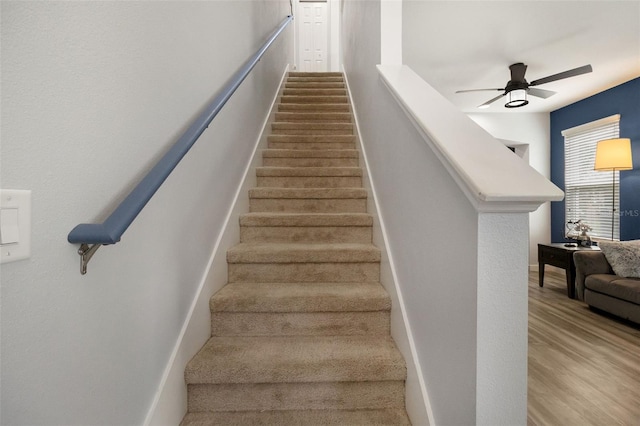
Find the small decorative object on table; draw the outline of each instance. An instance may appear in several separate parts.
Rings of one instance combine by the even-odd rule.
[[[591,239],[587,232],[592,230],[591,226],[580,219],[574,222],[570,221],[569,220],[566,226],[567,228],[566,238],[576,240],[580,246],[586,247],[590,247],[592,243]]]

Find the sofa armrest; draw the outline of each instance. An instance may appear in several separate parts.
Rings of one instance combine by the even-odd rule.
[[[613,274],[611,267],[601,251],[586,251],[582,250],[574,252],[573,256],[576,269],[576,280],[575,284],[576,292],[576,297],[580,300],[584,300],[584,296],[585,280],[587,276],[595,274]]]

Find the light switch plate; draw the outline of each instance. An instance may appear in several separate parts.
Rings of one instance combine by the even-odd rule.
[[[0,209],[5,210],[7,214],[0,214],[0,220],[10,220],[12,223],[0,223],[0,231],[4,228],[6,232],[10,233],[10,241],[17,239],[17,242],[13,242],[6,244],[0,244],[0,263],[6,263],[26,259],[30,257],[31,253],[31,191],[27,190],[8,190],[0,189]],[[15,229],[15,213],[17,209],[17,232]]]

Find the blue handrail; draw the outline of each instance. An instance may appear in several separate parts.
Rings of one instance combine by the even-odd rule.
[[[102,224],[78,224],[68,235],[68,242],[73,243],[80,243],[84,245],[94,244],[114,244],[118,242],[123,234],[135,219],[147,203],[209,125],[267,50],[289,23],[294,19],[288,15],[258,50],[232,77],[229,82],[206,109],[191,125],[177,141],[119,205]]]

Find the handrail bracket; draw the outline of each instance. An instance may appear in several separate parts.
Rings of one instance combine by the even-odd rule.
[[[84,276],[87,272],[87,265],[90,260],[95,253],[102,244],[95,244],[90,246],[86,243],[82,243],[77,253],[80,255],[80,273]]]

